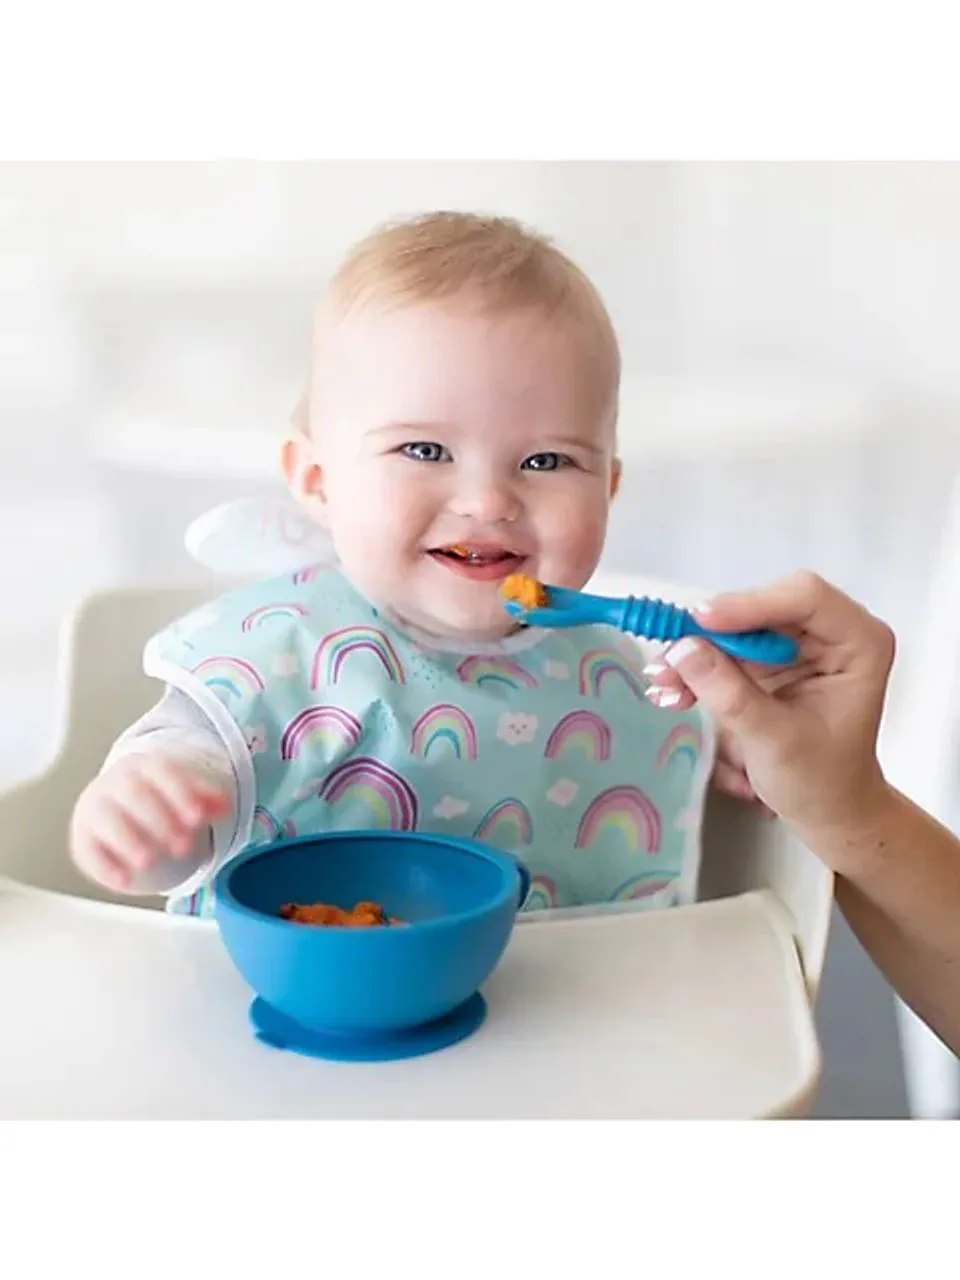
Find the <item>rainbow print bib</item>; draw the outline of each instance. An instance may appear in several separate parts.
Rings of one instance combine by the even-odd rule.
[[[526,631],[473,652],[455,651],[409,635],[365,601],[337,569],[306,570],[235,590],[167,628],[146,646],[145,671],[185,692],[203,709],[220,732],[239,778],[241,801],[233,836],[221,859],[258,844],[295,834],[352,829],[415,830],[481,839],[519,856],[531,871],[532,885],[525,910],[574,908],[619,903],[648,908],[695,899],[703,802],[713,757],[713,729],[697,709],[676,715],[653,708],[645,699],[639,648],[609,628],[589,627],[549,632]],[[191,896],[189,909],[209,910],[203,893]]]

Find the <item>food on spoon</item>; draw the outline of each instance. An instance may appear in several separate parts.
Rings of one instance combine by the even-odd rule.
[[[506,600],[516,603],[526,610],[543,608],[549,606],[549,593],[543,584],[534,578],[521,574],[515,574],[505,578],[500,587],[500,594]]]

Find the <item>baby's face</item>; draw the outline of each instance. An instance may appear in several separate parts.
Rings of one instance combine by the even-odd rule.
[[[555,585],[579,589],[592,575],[601,553],[615,480],[613,392],[582,334],[570,324],[527,312],[494,317],[437,303],[403,308],[365,309],[347,318],[328,339],[315,396],[312,451],[318,465],[312,504],[329,529],[346,573],[367,598],[436,635],[489,640],[506,634],[512,626],[500,603],[498,588],[508,574],[525,573]]]

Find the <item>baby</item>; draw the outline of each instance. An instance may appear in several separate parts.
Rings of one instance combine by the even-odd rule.
[[[671,905],[695,898],[702,806],[713,757],[713,731],[699,710],[658,711],[646,700],[641,646],[602,626],[548,632],[516,626],[504,609],[498,589],[507,576],[522,572],[554,585],[580,589],[596,569],[621,471],[615,451],[620,358],[611,322],[596,289],[575,265],[547,241],[507,219],[438,212],[380,229],[358,245],[341,267],[315,317],[307,394],[282,451],[282,468],[293,497],[328,531],[339,563],[241,587],[164,630],[147,645],[144,669],[167,686],[159,704],[123,735],[75,807],[71,855],[84,874],[113,891],[163,894],[172,909],[207,915],[215,870],[246,847],[292,834],[375,827],[473,837],[518,854],[533,876],[525,910],[606,904]]]

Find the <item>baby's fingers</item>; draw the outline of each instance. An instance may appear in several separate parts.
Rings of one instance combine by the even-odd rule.
[[[153,785],[179,820],[191,831],[224,814],[228,806],[228,799],[218,787],[176,761],[156,757],[144,758],[143,777]]]
[[[88,834],[101,850],[126,867],[133,867],[141,871],[148,870],[155,865],[163,840],[142,826],[136,816],[116,801],[110,800],[101,804],[91,825]]]
[[[74,862],[82,873],[94,882],[107,888],[122,891],[128,888],[130,881],[130,872],[121,860],[109,851],[97,837],[87,830],[75,831],[72,842],[72,851]]]
[[[186,856],[193,847],[196,829],[206,821],[202,815],[195,822],[176,805],[152,778],[139,775],[132,779],[122,799],[121,807],[141,831],[147,832],[155,847],[164,849],[175,857]]]

